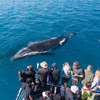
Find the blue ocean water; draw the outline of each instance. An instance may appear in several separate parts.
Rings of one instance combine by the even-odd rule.
[[[18,80],[18,70],[24,70],[25,72],[26,67],[31,64],[34,68],[35,70],[36,68],[36,63],[44,61],[48,62],[49,68],[53,62],[56,62],[59,68],[62,69],[62,64],[67,61],[68,61],[71,67],[74,61],[78,61],[80,65],[83,69],[86,69],[88,65],[89,64],[93,65],[93,72],[94,72],[98,69],[100,69],[100,0],[46,0],[0,0],[0,100],[15,100],[18,91],[21,85],[21,84]],[[39,55],[28,57],[24,59],[15,61],[11,61],[10,58],[21,49],[26,46],[31,42],[35,42],[44,40],[48,39],[62,35],[67,35],[69,34],[64,31],[79,32],[87,34],[85,35],[75,35],[70,38],[63,46],[50,52],[55,54],[53,55]]]

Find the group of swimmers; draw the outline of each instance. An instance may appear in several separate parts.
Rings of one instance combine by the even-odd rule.
[[[18,71],[19,79],[22,83],[22,87],[19,92],[18,95],[19,96],[21,91],[23,90],[24,92],[24,100],[34,100],[35,98],[33,96],[34,92],[35,92],[36,92],[39,87],[40,91],[42,87],[43,88],[43,92],[42,95],[44,100],[53,100],[52,95],[53,94],[58,94],[57,88],[60,80],[60,73],[62,72],[63,74],[61,78],[62,80],[62,85],[60,87],[60,93],[59,91],[61,98],[59,100],[61,99],[62,100],[95,100],[96,94],[97,96],[96,91],[98,89],[100,89],[100,70],[97,70],[94,75],[92,72],[93,68],[92,65],[88,65],[87,69],[84,70],[80,67],[78,62],[74,62],[72,68],[70,67],[68,62],[65,62],[63,65],[62,71],[58,68],[56,63],[53,63],[51,68],[48,69],[48,64],[44,61],[40,63],[37,63],[37,71],[34,70],[31,64],[26,68],[26,72],[25,72],[21,70]],[[83,86],[82,85],[81,92],[78,86],[79,81],[80,77],[82,81],[81,82]],[[50,88],[48,92],[46,89],[48,81],[50,84]],[[38,75],[38,84],[35,79],[35,74],[37,73]],[[70,81],[71,78],[71,87],[68,86],[68,82]],[[42,67],[43,68],[39,68],[39,65]],[[54,86],[54,90],[53,88]],[[32,90],[34,89],[34,91]],[[57,100],[59,99],[55,99]]]

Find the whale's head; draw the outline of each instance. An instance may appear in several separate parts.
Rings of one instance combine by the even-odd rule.
[[[35,54],[45,53],[45,51],[43,52],[35,51],[28,47],[22,49],[14,55],[11,59],[12,60],[18,60],[28,56],[37,55]]]
[[[25,57],[30,54],[31,50],[28,48],[24,48],[22,49],[14,55],[11,59],[11,60],[15,60],[22,59],[24,57]]]

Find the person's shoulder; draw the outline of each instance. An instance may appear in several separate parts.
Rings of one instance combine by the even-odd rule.
[[[68,88],[67,86],[66,90],[70,90],[69,86]]]
[[[94,78],[94,73],[92,72],[91,73],[91,74]]]
[[[32,89],[31,86],[26,85],[27,91],[30,91],[31,93]]]
[[[79,65],[79,70],[83,71],[83,70]]]
[[[43,70],[43,68],[39,68],[38,70]]]
[[[69,66],[67,67],[65,68],[69,70],[72,68]]]
[[[72,70],[77,70],[77,68],[72,67]]]
[[[67,87],[66,90],[67,93],[70,93],[71,91],[69,87]]]
[[[58,68],[57,69],[60,73],[60,69]]]
[[[41,68],[41,70],[40,71],[44,73],[49,71],[48,70],[47,68]]]
[[[74,68],[72,65],[72,70]]]
[[[59,70],[61,69],[57,67],[55,70]]]
[[[89,70],[87,69],[84,70],[85,72]]]
[[[43,71],[42,67],[41,69],[40,67],[37,71],[38,73],[39,71],[39,73]]]
[[[49,72],[48,68],[47,70],[46,68],[46,72]]]

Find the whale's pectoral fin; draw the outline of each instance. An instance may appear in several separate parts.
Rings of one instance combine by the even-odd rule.
[[[65,38],[63,39],[58,43],[61,45],[63,45],[64,41],[65,43]]]

